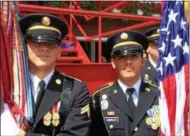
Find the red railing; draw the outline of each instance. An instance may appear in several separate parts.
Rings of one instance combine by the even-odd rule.
[[[71,1],[69,7],[74,7],[77,9],[69,8],[62,8],[43,6],[30,5],[26,4],[19,3],[19,9],[22,15],[24,15],[33,12],[40,12],[54,14],[58,16],[63,19],[66,23],[69,29],[68,40],[67,42],[72,42],[76,48],[70,49],[66,49],[68,50],[63,49],[63,54],[66,53],[74,52],[77,54],[76,57],[61,57],[58,61],[56,68],[61,71],[85,81],[89,88],[90,92],[92,92],[101,85],[111,81],[115,80],[117,76],[115,72],[111,67],[110,63],[103,63],[102,60],[102,40],[101,42],[102,37],[106,37],[112,35],[113,33],[120,32],[126,30],[130,30],[135,29],[137,30],[144,27],[150,27],[160,23],[160,17],[144,16],[136,15],[132,14],[116,13],[106,12],[111,10],[116,7],[123,6],[127,2],[118,2],[107,8],[100,11],[89,11],[81,9],[79,5],[75,1]],[[74,23],[77,27],[77,28],[82,35],[86,41],[91,41],[96,38],[98,38],[98,62],[96,63],[90,61],[85,52],[76,38],[73,32],[73,27]],[[103,25],[102,27],[102,22],[103,18],[122,19],[136,20],[140,23],[128,26],[118,29],[105,32],[102,31]],[[93,36],[89,36],[75,16],[82,16],[87,21],[88,21],[94,18],[98,18],[97,24],[98,28],[98,34],[94,34]],[[66,20],[65,15],[69,16],[69,20]],[[80,64],[75,63],[77,60]],[[67,64],[70,62],[75,62],[73,63]],[[65,6],[64,1],[63,4]]]
[[[91,63],[89,59],[85,53],[80,46],[80,45],[76,40],[75,36],[73,33],[73,24],[77,24],[76,25],[78,29],[84,37],[86,41],[91,41],[96,38],[100,39],[99,40],[98,45],[98,63],[102,63],[102,53],[101,48],[102,50],[102,45],[101,38],[104,37],[108,36],[114,33],[123,31],[128,30],[137,29],[150,26],[155,25],[160,23],[160,17],[143,16],[131,14],[115,13],[105,12],[111,10],[114,8],[119,7],[124,5],[129,2],[118,2],[111,6],[99,12],[95,11],[90,11],[82,10],[78,4],[75,1],[71,2],[69,7],[73,7],[73,4],[76,8],[77,9],[69,8],[61,8],[44,6],[40,6],[23,4],[19,3],[19,8],[21,13],[36,12],[43,12],[48,13],[55,14],[63,19],[67,24],[69,28],[69,41],[75,41],[73,42],[78,44],[76,45],[79,50],[79,54],[83,56],[84,61],[82,62],[87,64]],[[121,19],[125,19],[141,21],[139,24],[136,24],[122,28],[116,30],[112,30],[107,32],[102,32],[102,19],[104,18]],[[81,25],[77,20],[75,16],[82,16],[88,21],[92,19],[93,18],[97,17],[98,19],[97,26],[98,24],[98,34],[93,36],[88,36],[84,29],[83,29]],[[64,17],[64,15],[69,15],[69,24]]]

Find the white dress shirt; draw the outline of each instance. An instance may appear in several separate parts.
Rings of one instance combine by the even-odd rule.
[[[141,81],[142,83],[141,79],[141,77],[133,86],[129,87],[120,80],[118,78],[118,83],[124,93],[125,95],[126,93],[127,99],[128,101],[128,97],[129,97],[126,92],[127,89],[130,88],[134,88],[135,90],[132,95],[132,98],[134,102],[135,106],[137,106],[138,102],[138,97],[140,89]]]
[[[30,75],[32,84],[30,85],[32,85],[32,89],[34,100],[34,102],[36,102],[38,94],[40,88],[39,87],[39,83],[41,80],[41,79],[37,77],[38,76],[32,74],[31,72]],[[45,83],[45,89],[46,89],[49,82],[55,70],[52,70],[43,80]]]
[[[11,112],[10,111],[9,106],[6,104],[2,105],[4,106],[4,109],[2,113],[1,114],[1,136],[16,136],[18,133],[20,129],[19,128],[16,123],[16,122],[12,116]]]

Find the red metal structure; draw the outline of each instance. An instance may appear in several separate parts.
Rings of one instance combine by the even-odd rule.
[[[132,14],[114,13],[108,12],[114,8],[118,8],[130,3],[126,2],[116,2],[112,5],[107,8],[100,11],[89,11],[81,9],[80,4],[75,1],[71,1],[68,8],[64,2],[63,3],[64,8],[52,7],[46,6],[42,6],[26,4],[19,3],[19,10],[22,16],[23,15],[33,12],[40,12],[54,14],[58,16],[65,21],[69,29],[68,40],[62,42],[65,43],[71,43],[74,47],[71,49],[62,49],[62,55],[57,61],[57,69],[67,74],[78,78],[86,82],[91,92],[92,92],[100,86],[116,79],[116,74],[109,63],[102,62],[102,37],[106,37],[112,35],[113,33],[120,32],[126,30],[130,30],[134,29],[137,30],[144,27],[150,27],[156,25],[160,23],[160,17],[144,16]],[[81,46],[79,41],[77,40],[75,35],[73,32],[73,25],[76,25],[78,29],[86,41],[91,41],[96,38],[98,39],[98,63],[91,62],[91,61]],[[102,32],[102,27],[103,29],[102,22],[103,18],[119,19],[123,19],[134,20],[139,21],[139,23],[128,26],[118,29],[105,32]],[[89,36],[85,31],[78,20],[77,20],[76,16],[82,16],[87,22],[94,18],[98,18],[97,25],[98,30],[98,34],[92,35],[94,36]],[[69,20],[65,18],[66,15],[69,16]],[[67,55],[71,53],[75,54],[71,56]]]

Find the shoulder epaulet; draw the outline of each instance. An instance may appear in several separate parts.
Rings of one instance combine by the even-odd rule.
[[[64,74],[66,73],[61,73],[62,75],[72,79],[76,80],[80,82],[83,82],[81,80],[71,76]]]
[[[149,85],[154,87],[158,88],[158,86],[154,84],[150,83],[149,84]]]
[[[110,87],[113,85],[113,82],[110,82],[106,84],[97,89],[92,95],[92,96],[96,94],[102,90]]]

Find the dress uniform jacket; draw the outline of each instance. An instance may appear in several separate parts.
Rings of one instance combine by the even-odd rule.
[[[158,101],[158,92],[156,87],[142,81],[140,88],[139,96],[138,101],[138,105],[133,119],[133,113],[129,110],[126,97],[120,87],[118,83],[116,82],[113,84],[108,84],[97,91],[92,95],[92,99],[93,103],[92,108],[93,106],[92,113],[92,124],[91,135],[94,136],[156,136],[158,135],[158,131],[160,124],[159,116]],[[153,114],[150,114],[150,110],[151,112]],[[154,121],[151,120],[154,119]]]
[[[54,135],[65,136],[85,136],[89,135],[89,129],[90,123],[91,123],[89,106],[90,102],[89,92],[85,84],[82,82],[76,79],[63,75],[58,72],[54,72],[54,73],[45,91],[45,94],[42,100],[38,110],[36,114],[36,117],[32,129],[31,127],[31,132],[27,132],[26,135],[29,136],[39,136],[46,135],[50,136]],[[50,113],[50,109],[59,101],[61,102],[60,107],[58,112],[60,116],[59,122],[60,122],[58,126],[54,126],[51,122],[48,126],[44,124],[44,117],[47,116],[47,113]],[[67,91],[67,94],[62,92]]]
[[[156,70],[152,65],[148,59],[145,61],[145,64],[142,70],[142,71],[141,75],[143,80],[146,82],[156,85],[158,85],[158,81],[157,72]]]

